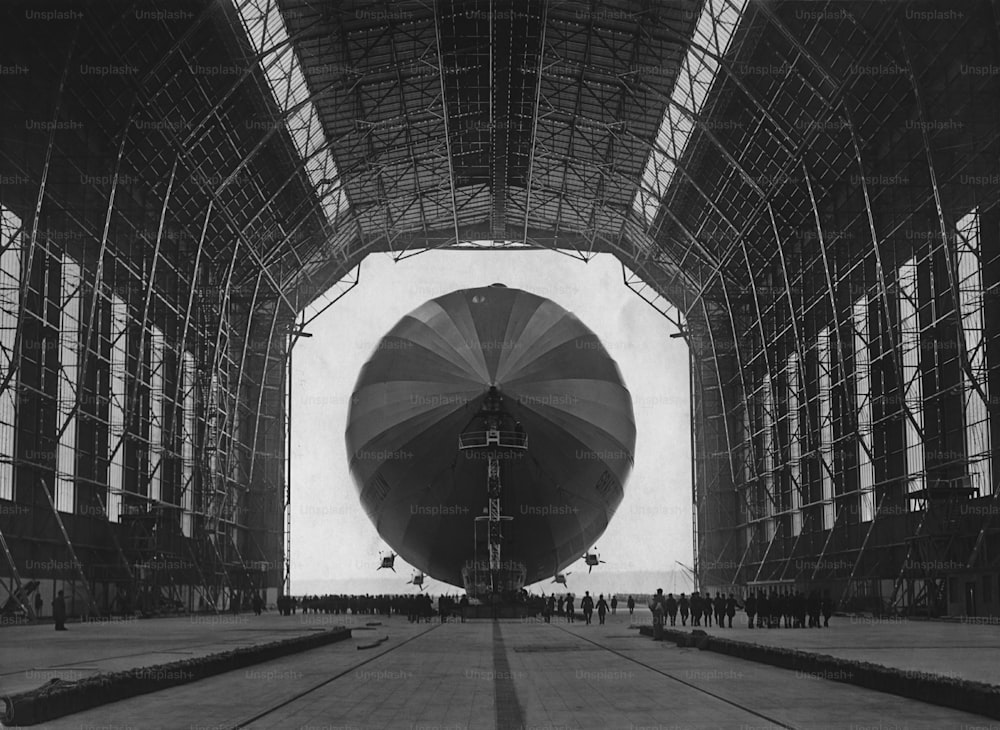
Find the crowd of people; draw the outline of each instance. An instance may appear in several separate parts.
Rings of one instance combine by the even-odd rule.
[[[775,589],[768,593],[762,590],[755,594],[749,594],[745,603],[745,610],[748,617],[748,626],[753,629],[755,616],[758,628],[781,628],[783,619],[784,628],[829,628],[829,620],[834,610],[834,603],[828,589],[821,595],[817,590],[813,590],[807,595],[801,591],[785,591],[779,594]],[[822,616],[823,622],[819,623]]]
[[[828,590],[821,595],[816,589],[807,594],[801,591],[788,591],[766,590],[751,591],[742,602],[731,593],[725,596],[717,590],[714,597],[707,590],[703,596],[696,590],[688,597],[683,593],[676,599],[671,592],[665,596],[660,588],[648,605],[654,615],[654,626],[675,625],[679,614],[682,626],[687,626],[689,617],[692,627],[712,627],[714,618],[715,626],[722,628],[733,628],[733,619],[739,611],[745,612],[749,628],[812,628],[829,627],[829,620],[833,613],[834,604]]]
[[[834,610],[834,603],[828,591],[779,591],[775,589],[751,591],[743,598],[728,594],[693,591],[690,595],[666,593],[659,589],[647,604],[654,617],[654,626],[677,626],[678,617],[682,626],[704,627],[733,628],[733,622],[738,613],[745,612],[748,628],[810,628],[827,627]],[[277,607],[282,615],[317,613],[383,616],[404,615],[411,621],[428,620],[435,615],[434,600],[427,594],[358,595],[338,594],[294,597],[279,596]],[[604,624],[608,614],[616,614],[620,603],[617,595],[593,597],[587,590],[579,600],[573,593],[527,596],[524,601],[534,607],[545,622],[550,622],[553,616],[564,617],[567,622],[576,623],[578,608],[586,624],[590,624],[596,611],[599,624]],[[465,620],[470,602],[468,596],[443,594],[437,597],[437,613],[444,622],[449,616]],[[629,595],[625,603],[630,616],[634,615],[636,599]],[[255,612],[260,613],[259,597],[254,603]]]
[[[541,604],[541,614],[544,621],[548,623],[554,615],[565,616],[568,622],[575,622],[575,598],[572,593],[568,593],[564,596],[557,597],[552,593],[546,598],[543,593]],[[610,602],[605,599],[604,595],[600,594],[597,601],[586,591],[580,602],[580,609],[587,624],[591,623],[594,610],[597,609],[599,623],[604,625],[606,617],[609,612],[613,614],[617,613],[618,601],[617,596],[611,596]],[[634,601],[630,598],[630,609],[634,607]]]
[[[434,602],[428,594],[400,594],[366,595],[337,594],[333,595],[280,596],[276,602],[280,615],[306,614],[359,615],[383,616],[404,615],[411,621],[429,618],[435,614]],[[523,592],[518,601],[531,607],[548,622],[552,616],[564,616],[568,622],[575,622],[578,607],[586,623],[590,623],[596,610],[599,623],[603,624],[608,614],[616,614],[619,604],[618,596],[605,597],[602,593],[596,600],[587,591],[578,604],[575,594],[533,596]],[[464,621],[471,601],[467,595],[443,594],[437,597],[437,613],[442,621],[451,616]],[[637,602],[630,596],[626,602],[631,615]]]
[[[303,614],[316,614],[382,616],[405,615],[411,621],[430,618],[434,614],[433,601],[428,594],[329,594],[290,598],[292,614],[299,607]]]

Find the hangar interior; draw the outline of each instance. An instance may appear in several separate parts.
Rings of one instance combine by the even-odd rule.
[[[842,606],[893,613],[1000,615],[1000,490],[996,490],[1000,343],[1000,10],[995,2],[800,2],[793,0],[409,0],[378,2],[287,0],[184,0],[159,6],[138,2],[4,5],[0,36],[0,455],[0,601],[33,617],[31,594],[66,589],[73,612],[220,610],[260,589],[272,604],[288,583],[290,471],[288,456],[290,354],[310,321],[356,285],[362,260],[374,252],[403,259],[433,249],[553,249],[585,260],[604,252],[620,259],[624,283],[661,312],[690,347],[695,575],[704,589],[786,586],[830,588]]]

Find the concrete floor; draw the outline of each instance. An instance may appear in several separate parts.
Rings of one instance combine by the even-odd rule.
[[[842,658],[864,661],[909,671],[916,671],[1000,685],[1000,624],[970,623],[839,617],[832,617],[828,629],[748,629],[745,614],[734,616],[733,629],[701,626],[709,634],[731,639],[792,649],[807,650]],[[674,628],[682,628],[679,618]],[[647,609],[642,617],[644,621],[649,614]],[[999,723],[993,730],[1000,730]]]
[[[627,614],[618,614],[604,626],[526,621],[411,624],[397,617],[372,630],[356,631],[352,640],[65,717],[43,727],[94,730],[101,728],[306,728],[332,730],[370,728],[502,728],[566,729],[571,728],[740,728],[922,728],[969,730],[998,727],[997,721],[781,669],[647,639],[630,627]],[[844,642],[853,648],[881,634],[870,626],[843,624],[828,631],[770,631],[774,642]],[[251,617],[241,634],[235,627],[220,628],[220,640],[243,641],[254,628],[269,639],[299,628],[303,618]],[[972,627],[934,624],[932,633],[914,634],[940,641],[960,638]],[[373,650],[357,650],[357,646],[387,635],[390,639]],[[886,634],[880,645],[905,640],[901,634]],[[151,651],[164,651],[148,630]],[[942,657],[949,662],[957,655],[947,646]],[[178,619],[144,623],[166,627]],[[875,648],[884,658],[892,655],[892,649]],[[751,634],[746,629],[732,630],[732,636]],[[636,620],[647,621],[647,611],[636,613]],[[315,616],[332,623],[336,616]],[[46,640],[62,641],[54,632]]]
[[[55,678],[74,681],[100,673],[155,665],[288,638],[337,625],[363,625],[368,617],[313,615],[282,617],[270,612],[259,617],[250,614],[209,616],[205,615],[143,620],[112,619],[85,623],[68,622],[66,632],[56,632],[52,623],[29,626],[13,626],[0,629],[0,695],[33,689]]]

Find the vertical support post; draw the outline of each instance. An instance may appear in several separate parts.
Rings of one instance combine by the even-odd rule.
[[[460,241],[460,232],[456,186],[455,182],[454,165],[451,143],[452,138],[449,128],[449,113],[447,102],[442,36],[440,24],[440,3],[436,0],[433,4],[436,42],[438,62],[438,72],[442,110],[442,117],[444,128],[444,136],[449,169],[449,179],[452,214],[456,246]]]
[[[491,451],[488,458],[488,472],[487,483],[489,526],[489,559],[491,579],[491,587],[494,593],[498,591],[500,575],[501,529],[501,485],[499,464],[495,452]]]
[[[288,337],[287,364],[285,377],[286,385],[286,401],[285,436],[286,452],[285,456],[286,472],[284,507],[285,532],[284,537],[284,595],[290,595],[291,587],[290,579],[291,527],[291,496],[292,462],[291,424],[293,400],[293,365],[292,356],[295,340],[295,336],[291,333]]]
[[[699,505],[698,492],[698,463],[695,440],[696,420],[695,388],[694,379],[695,355],[693,346],[689,342],[689,392],[690,414],[690,447],[692,471],[692,534],[693,550],[692,561],[694,590],[697,586],[700,567],[700,558],[698,520]],[[706,321],[706,329],[711,330],[711,323]],[[707,479],[701,483],[707,487]],[[720,382],[720,401],[721,399],[721,380]]]

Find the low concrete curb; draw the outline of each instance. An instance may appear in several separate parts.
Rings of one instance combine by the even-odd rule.
[[[105,704],[195,681],[226,672],[341,641],[351,637],[351,629],[335,627],[326,630],[260,645],[240,648],[196,658],[122,671],[102,674],[71,682],[55,679],[36,689],[0,698],[0,722],[7,726],[29,726]]]
[[[984,683],[901,669],[855,660],[840,658],[818,653],[749,643],[717,637],[700,630],[685,632],[664,628],[664,638],[682,647],[693,647],[792,670],[800,675],[843,682],[955,709],[979,714],[995,719],[1000,719],[1000,687]],[[643,635],[653,637],[653,626],[642,626],[639,631]]]

